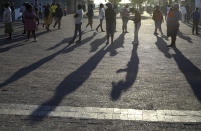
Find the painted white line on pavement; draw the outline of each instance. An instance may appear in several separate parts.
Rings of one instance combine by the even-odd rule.
[[[158,122],[190,122],[194,123],[197,122],[201,122],[201,111],[179,110],[146,110],[128,109],[110,108],[88,107],[82,107],[60,106],[41,106],[35,105],[13,104],[0,104],[0,115],[21,115],[30,116],[28,115],[37,116],[57,117],[74,118],[94,119],[119,120],[128,120],[137,121]]]

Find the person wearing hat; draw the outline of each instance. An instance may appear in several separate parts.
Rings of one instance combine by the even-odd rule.
[[[112,3],[109,2],[105,5],[108,7],[105,11],[106,25],[107,40],[107,43],[105,44],[109,44],[109,39],[111,35],[111,43],[113,43],[113,39],[115,30],[115,19],[116,19],[115,15],[116,15],[114,10],[112,6]]]

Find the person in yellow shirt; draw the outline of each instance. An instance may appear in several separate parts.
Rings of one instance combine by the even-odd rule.
[[[53,18],[55,17],[55,14],[57,6],[55,3],[52,3],[50,10],[51,13]]]

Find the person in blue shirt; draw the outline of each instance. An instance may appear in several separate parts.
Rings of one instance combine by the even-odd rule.
[[[200,9],[196,8],[195,9],[191,15],[191,17],[193,20],[192,34],[194,34],[195,29],[196,31],[196,35],[199,35],[198,31],[198,27],[200,19],[200,15],[199,10]]]

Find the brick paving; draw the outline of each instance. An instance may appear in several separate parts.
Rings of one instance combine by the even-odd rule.
[[[68,43],[73,34],[73,21],[72,16],[63,17],[62,25],[62,30],[53,29],[53,31],[48,33],[43,29],[38,29],[38,42],[26,41],[24,37],[20,35],[21,31],[20,24],[16,26],[16,34],[13,41],[6,41],[2,39],[3,35],[3,28],[0,29],[0,99],[0,103],[12,103],[16,104],[61,106],[82,107],[119,108],[126,109],[149,110],[184,110],[199,111],[201,108],[200,100],[201,102],[201,61],[200,57],[201,43],[200,45],[201,37],[197,36],[191,34],[191,28],[187,25],[181,23],[179,36],[177,40],[177,49],[167,48],[166,46],[171,41],[159,36],[157,37],[153,35],[154,26],[150,16],[144,14],[142,24],[140,31],[139,38],[140,43],[137,45],[132,45],[134,25],[131,21],[128,24],[129,33],[125,34],[121,34],[121,19],[117,20],[117,32],[115,35],[115,44],[106,46],[106,42],[105,33],[96,33],[93,31],[87,31],[83,36],[83,42],[70,45]],[[94,27],[98,25],[98,20],[94,19]],[[166,30],[164,22],[163,27],[164,35]],[[83,23],[86,25],[86,18]]]

